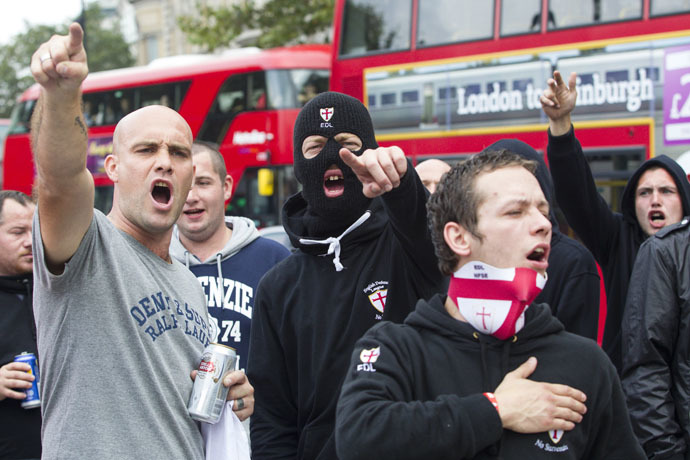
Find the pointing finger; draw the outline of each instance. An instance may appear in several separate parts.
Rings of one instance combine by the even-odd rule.
[[[70,25],[69,30],[69,41],[67,47],[69,55],[74,55],[81,51],[83,47],[83,37],[84,33],[81,27],[78,23],[75,22]]]

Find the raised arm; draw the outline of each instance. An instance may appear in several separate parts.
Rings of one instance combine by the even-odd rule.
[[[572,128],[570,115],[575,106],[577,97],[576,74],[572,72],[566,85],[559,71],[555,71],[540,99],[544,111],[549,118],[549,143],[547,149],[549,164],[555,188],[557,202],[563,211],[568,222],[600,265],[607,265],[609,252],[613,240],[617,235],[619,227],[616,222],[622,217],[612,212],[609,206],[598,191],[590,168]]]
[[[443,278],[438,270],[437,263],[427,224],[426,210],[427,192],[402,150],[397,146],[368,149],[360,157],[343,148],[340,153],[342,160],[351,167],[363,185],[363,193],[370,198],[381,196],[394,231],[403,248],[417,265],[420,275],[428,279],[421,286],[428,286],[429,282],[440,285]],[[424,297],[430,296],[434,292],[427,292]]]
[[[42,44],[32,56],[31,69],[34,78],[42,86],[37,108],[32,119],[32,141],[38,176],[38,209],[41,235],[48,268],[54,273],[61,273],[65,264],[76,251],[82,238],[89,226],[93,215],[94,189],[93,178],[86,168],[87,132],[81,109],[81,84],[88,72],[86,54],[83,45],[83,30],[74,22],[69,29],[69,34],[65,36],[54,35],[48,42]]]

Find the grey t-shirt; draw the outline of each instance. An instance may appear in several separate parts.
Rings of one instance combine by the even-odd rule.
[[[41,377],[43,459],[198,459],[204,459],[203,442],[198,426],[189,416],[186,408],[192,385],[190,373],[198,364],[204,347],[208,342],[208,320],[204,294],[193,274],[177,261],[169,265],[129,235],[119,230],[99,210],[94,210],[94,218],[78,249],[59,276],[52,275],[46,267],[37,211],[34,217],[33,241],[34,251],[34,307],[37,327]]]

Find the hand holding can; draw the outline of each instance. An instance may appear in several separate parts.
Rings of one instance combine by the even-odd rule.
[[[201,360],[188,405],[188,411],[193,419],[213,424],[219,421],[225,404],[229,388],[223,385],[223,379],[229,373],[235,370],[236,362],[236,353],[234,349],[220,344],[211,343],[205,349]]]
[[[25,390],[26,398],[22,400],[21,405],[24,409],[30,409],[40,407],[41,404],[39,392],[40,388],[40,378],[38,365],[36,356],[32,353],[25,352],[15,357],[14,361],[17,362],[24,363],[30,366],[29,374],[35,377],[31,383],[31,387]]]

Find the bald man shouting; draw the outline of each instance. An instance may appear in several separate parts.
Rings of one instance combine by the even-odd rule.
[[[31,64],[32,75],[41,86],[41,94],[32,121],[33,147],[37,165],[39,201],[33,224],[35,289],[34,300],[42,381],[43,416],[43,458],[139,459],[143,458],[204,459],[204,447],[198,424],[189,417],[186,408],[193,382],[190,376],[209,340],[208,317],[203,291],[191,272],[170,257],[168,252],[173,226],[182,211],[194,174],[191,151],[192,133],[185,120],[173,110],[162,106],[148,106],[132,113],[120,121],[113,136],[113,153],[105,159],[105,170],[114,184],[113,207],[107,216],[94,209],[94,181],[86,167],[87,129],[81,114],[81,84],[88,72],[81,27],[72,23],[67,36],[54,36],[34,53]],[[245,403],[253,401],[253,389],[240,371],[227,375],[222,383],[231,387],[229,399],[243,398]]]

